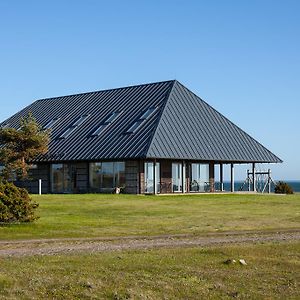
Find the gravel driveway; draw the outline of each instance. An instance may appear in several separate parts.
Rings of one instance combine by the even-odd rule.
[[[267,231],[237,231],[214,233],[209,233],[201,235],[175,235],[143,236],[114,237],[102,238],[86,238],[44,239],[8,241],[0,241],[0,257],[17,256],[46,255],[50,255],[72,253],[90,253],[108,251],[135,250],[140,249],[162,248],[199,247],[237,243],[257,243],[275,241],[291,241],[300,240],[300,229],[291,229],[289,230]]]

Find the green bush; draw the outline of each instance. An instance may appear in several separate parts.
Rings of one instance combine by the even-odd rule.
[[[278,194],[293,194],[294,192],[291,186],[289,185],[285,182],[279,181],[275,186],[275,193]]]
[[[26,222],[31,222],[37,219],[37,215],[36,217],[34,211],[38,206],[38,203],[33,202],[28,193],[26,189],[16,187],[13,183],[5,182],[0,182],[0,223]]]

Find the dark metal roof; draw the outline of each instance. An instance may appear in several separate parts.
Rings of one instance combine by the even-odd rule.
[[[120,159],[153,158],[205,160],[241,162],[281,162],[280,159],[223,116],[177,81],[161,82],[81,94],[38,100],[32,104],[2,123],[0,125],[8,124],[12,127],[18,127],[20,118],[31,112],[40,124],[45,127],[51,120],[58,119],[53,125],[48,155],[38,158],[37,161],[103,160]],[[133,133],[126,133],[130,126],[142,116],[150,108],[156,108],[149,118],[143,121],[140,127]],[[93,135],[96,129],[108,119],[114,111],[120,113],[117,118],[103,129],[99,135]],[[69,128],[74,129],[67,138],[59,138]],[[75,123],[83,116],[86,116],[79,125]]]

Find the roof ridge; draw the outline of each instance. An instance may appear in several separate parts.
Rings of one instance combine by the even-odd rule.
[[[169,102],[170,97],[174,87],[177,81],[178,80],[173,80],[172,84],[170,88],[170,89],[166,95],[165,100],[166,98],[166,100],[163,107],[162,108],[159,117],[157,118],[158,120],[152,135],[149,140],[149,142],[146,148],[145,158],[146,157],[147,157],[149,150],[150,149],[153,142],[153,140],[155,136],[161,120],[166,107],[168,102]]]
[[[42,101],[56,100],[56,99],[64,97],[78,96],[96,93],[102,92],[106,92],[111,91],[124,89],[137,87],[146,86],[171,82],[173,82],[173,83],[178,80],[172,79],[171,80],[167,80],[155,82],[146,83],[130,85],[121,87],[105,89],[87,92],[78,93],[65,95],[52,97],[39,99],[35,100],[35,102]]]

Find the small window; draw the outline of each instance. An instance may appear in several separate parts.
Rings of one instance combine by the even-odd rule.
[[[128,133],[132,133],[136,131],[138,127],[142,124],[144,120],[139,120],[134,123],[132,125],[127,131]]]
[[[42,128],[47,129],[49,129],[53,127],[55,123],[59,120],[59,118],[55,118],[51,120]]]
[[[94,136],[98,135],[108,126],[104,124],[100,125],[92,134]]]
[[[99,136],[110,124],[114,122],[121,113],[122,112],[114,112],[108,116],[93,132],[91,135],[94,136]]]
[[[74,127],[81,125],[85,120],[88,116],[89,115],[82,115],[84,116],[80,116],[75,122],[72,126],[76,126]]]
[[[154,107],[149,108],[148,110],[144,112],[142,116],[141,115],[140,119],[144,119],[142,120],[146,119],[152,115],[152,113],[157,109]]]
[[[88,116],[89,115],[84,115],[80,117],[74,122],[74,123],[61,134],[59,138],[67,138],[77,127],[83,123]]]
[[[128,128],[126,132],[129,133],[134,133],[144,122],[145,121],[154,113],[157,108],[158,107],[150,107],[150,108],[143,112],[141,116]]]
[[[74,126],[70,127],[66,130],[60,135],[60,138],[67,138],[76,128],[77,127],[72,127]]]
[[[8,123],[4,123],[4,124],[0,126],[0,128],[7,128],[11,125]]]
[[[111,123],[119,116],[120,112],[113,112],[104,122],[104,124],[108,124]]]

